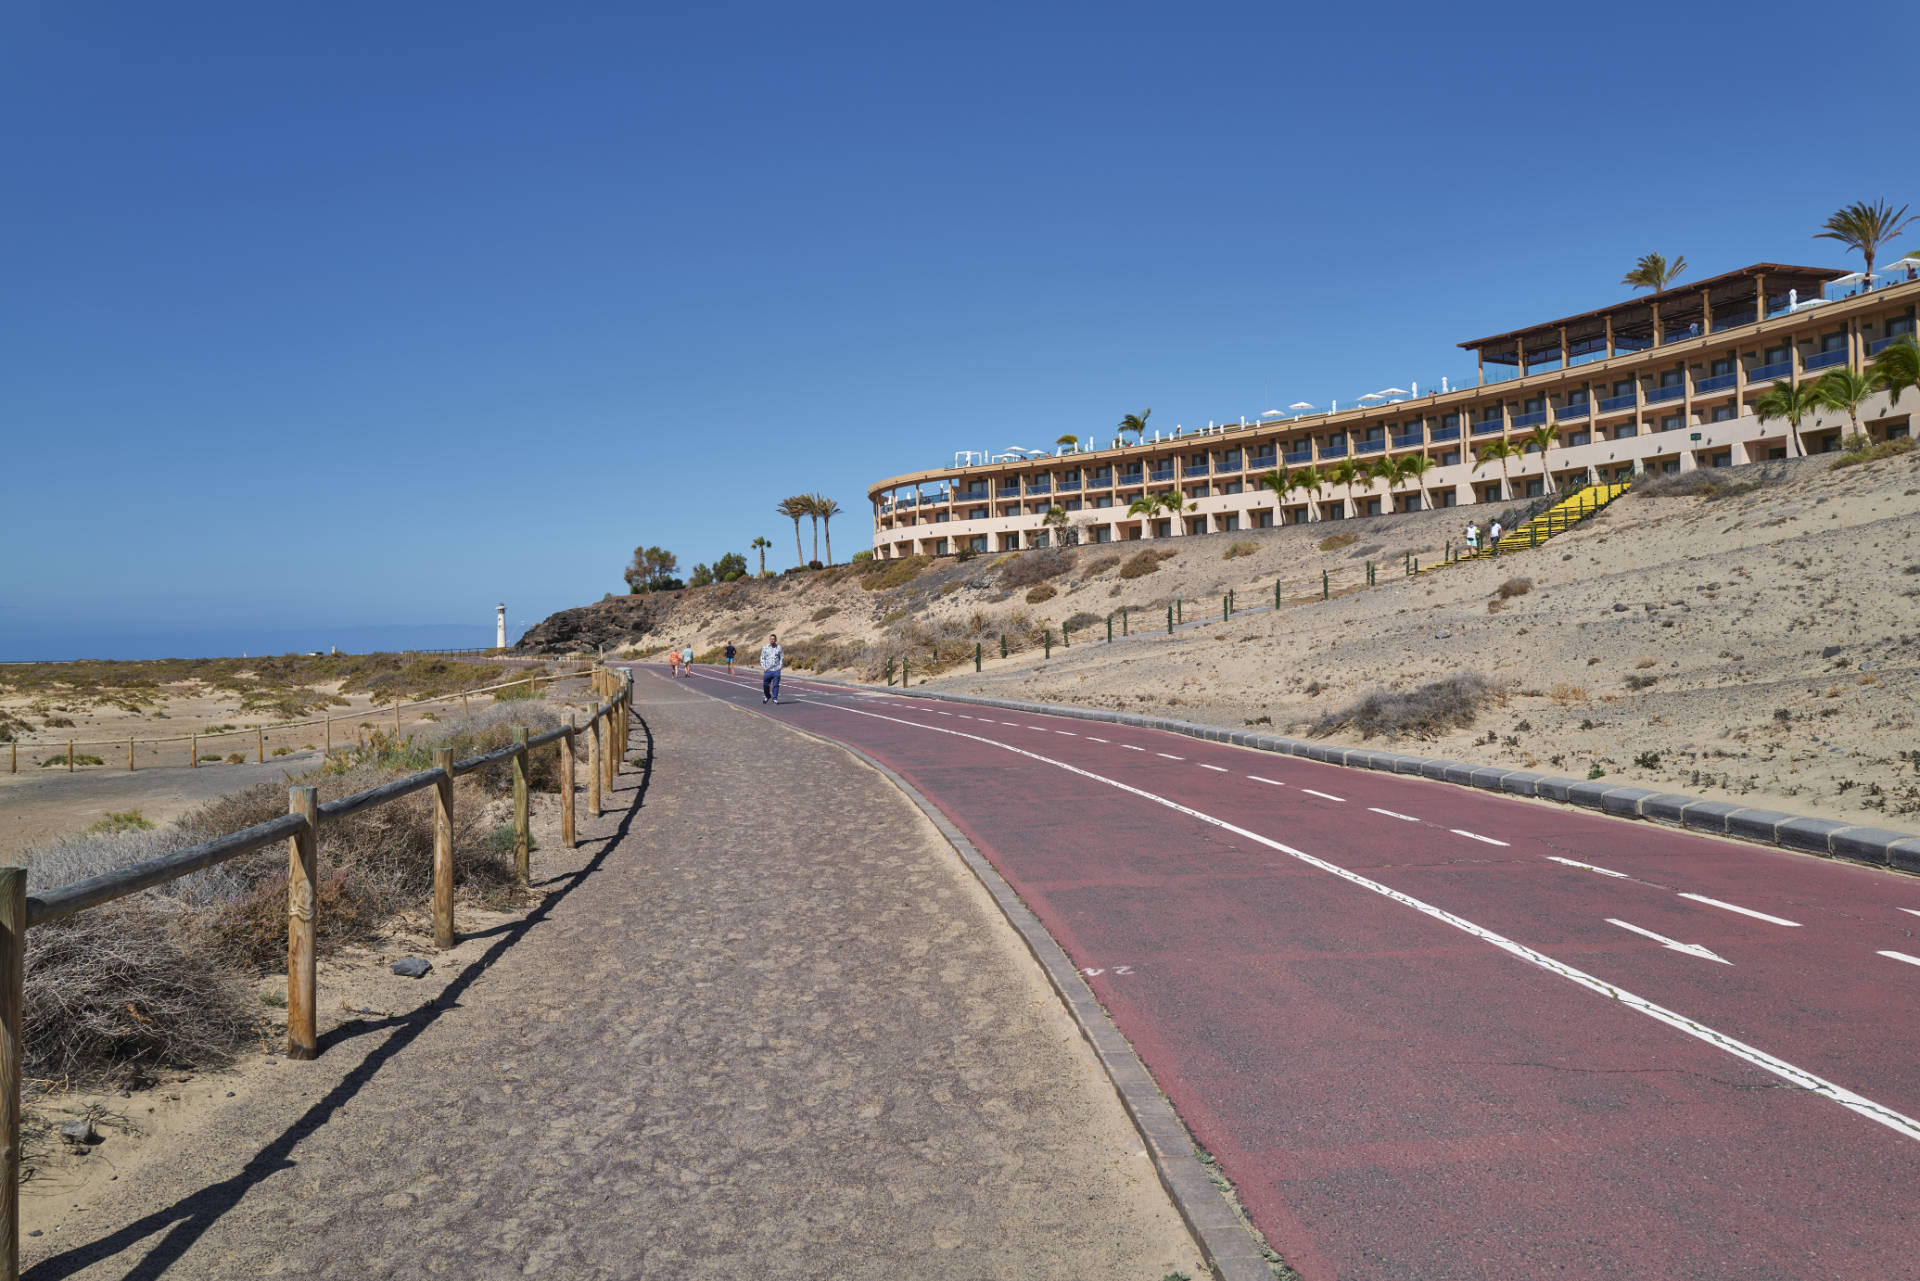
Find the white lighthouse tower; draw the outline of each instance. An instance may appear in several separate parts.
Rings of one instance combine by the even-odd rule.
[[[507,607],[502,603],[496,606],[496,647],[502,649],[506,648],[506,615]]]

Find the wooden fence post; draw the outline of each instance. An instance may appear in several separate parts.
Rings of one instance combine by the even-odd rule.
[[[576,823],[575,717],[570,713],[567,719],[566,733],[559,740],[560,757],[561,835],[563,848],[576,849]]]
[[[130,737],[128,746],[127,763],[127,769],[130,773],[134,771],[134,740]]]
[[[197,733],[190,736],[190,764],[193,768],[197,768],[199,761],[199,754],[197,748]]]
[[[515,833],[515,869],[516,881],[523,886],[528,882],[530,870],[530,833],[528,795],[527,744],[529,732],[526,726],[514,726],[512,730],[513,740],[520,750],[513,756],[513,802]]]
[[[290,788],[289,812],[304,815],[307,826],[289,838],[288,937],[288,1031],[287,1058],[309,1061],[317,1056],[316,1008],[315,927],[317,855],[317,788],[306,786]]]
[[[453,753],[452,748],[435,748],[433,767],[443,775],[434,783],[434,825],[433,910],[435,945],[442,950],[450,949],[456,944],[453,916],[454,871],[453,830],[454,782],[452,773]]]
[[[73,774],[75,767],[75,741],[70,737],[68,747],[67,760],[68,772]]]
[[[588,814],[592,817],[599,817],[602,812],[601,780],[602,732],[600,717],[596,714],[588,724],[588,758],[587,781]]]
[[[325,734],[323,754],[323,759],[330,758],[331,754],[331,740],[332,718],[329,714],[325,721]]]
[[[264,764],[264,733],[262,727],[256,725],[257,751],[257,763]]]
[[[25,904],[27,871],[22,867],[0,868],[0,1182],[0,1273],[8,1281],[14,1281],[19,1275],[20,1091],[22,1070],[23,992],[26,922]]]
[[[397,699],[393,709],[395,730],[394,739],[397,747],[401,736],[401,704]]]

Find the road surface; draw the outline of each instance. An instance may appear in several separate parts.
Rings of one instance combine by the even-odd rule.
[[[757,677],[699,669],[686,685],[869,753],[920,789],[991,859],[1075,960],[1200,1142],[1217,1157],[1260,1229],[1307,1281],[1370,1278],[1887,1278],[1920,1275],[1920,937],[1920,880],[1397,775],[1352,770],[1151,731],[788,680],[782,705],[763,705]]]

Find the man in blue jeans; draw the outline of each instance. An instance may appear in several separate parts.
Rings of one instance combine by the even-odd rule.
[[[784,653],[778,641],[777,634],[770,634],[769,639],[760,654],[763,688],[763,702],[779,703],[780,678],[784,663]]]

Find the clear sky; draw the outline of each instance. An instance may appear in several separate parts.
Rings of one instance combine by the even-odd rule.
[[[689,566],[770,536],[773,568],[792,563],[792,526],[772,506],[803,489],[841,501],[833,548],[840,560],[870,541],[867,485],[975,449],[1099,434],[1148,405],[1167,428],[1473,373],[1457,341],[1607,303],[1641,252],[1686,255],[1695,278],[1762,260],[1840,265],[1840,247],[1809,238],[1829,211],[1857,199],[1920,200],[1912,147],[1920,8],[1904,4],[1527,6],[548,4],[15,2],[0,10],[0,462],[8,521],[0,568],[0,658],[365,646],[406,633],[427,643],[490,644],[494,603],[506,600],[514,628],[614,590],[635,544],[667,545]]]

